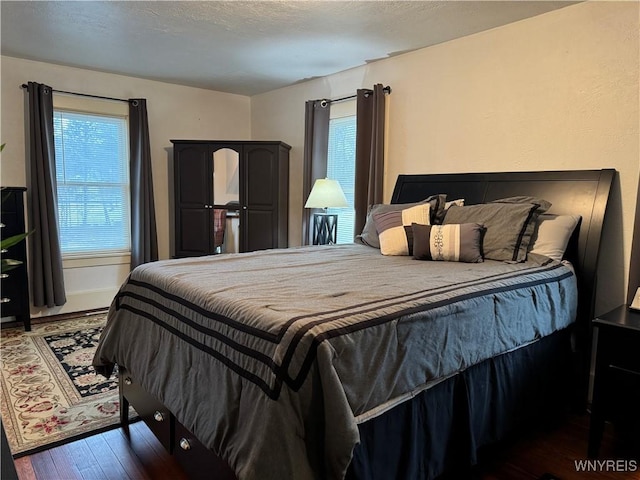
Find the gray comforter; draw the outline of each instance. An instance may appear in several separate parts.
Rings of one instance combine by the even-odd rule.
[[[489,261],[478,264],[416,261],[409,257],[383,257],[378,250],[360,244],[325,247],[308,247],[155,262],[134,269],[114,301],[93,363],[107,369],[115,363],[125,366],[147,391],[166,405],[201,441],[227,461],[241,480],[343,478],[359,437],[357,424],[407,399],[431,385],[485,359],[522,346],[569,325],[574,320],[577,300],[575,276],[570,266],[533,255],[526,263],[512,264]]]

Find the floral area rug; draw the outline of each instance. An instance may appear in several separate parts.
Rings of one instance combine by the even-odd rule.
[[[101,332],[106,322],[106,313],[33,325],[32,332],[25,332],[22,327],[8,328],[0,330],[0,372],[1,394],[0,412],[12,455],[18,457],[32,453],[118,426],[119,422],[119,398],[116,372],[108,379],[96,373],[91,364]]]

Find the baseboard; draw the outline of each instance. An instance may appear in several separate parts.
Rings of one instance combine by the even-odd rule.
[[[43,308],[31,307],[31,318],[34,319],[45,317],[61,315],[105,309],[109,307],[118,291],[118,288],[108,288],[110,289],[91,290],[79,292],[75,292],[67,294],[67,301],[64,305],[52,308]]]

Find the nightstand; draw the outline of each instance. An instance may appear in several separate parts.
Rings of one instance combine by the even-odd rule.
[[[597,332],[595,375],[593,387],[588,452],[588,456],[592,458],[597,457],[602,438],[605,420],[609,420],[615,417],[619,419],[631,414],[638,415],[638,407],[632,407],[635,401],[628,401],[633,395],[637,395],[640,390],[640,312],[628,309],[627,305],[623,305],[593,320],[594,336]]]

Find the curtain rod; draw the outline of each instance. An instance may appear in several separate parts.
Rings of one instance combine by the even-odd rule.
[[[60,90],[52,89],[52,92],[59,93],[68,94],[78,96],[94,98],[102,99],[107,100],[118,101],[126,103],[129,103],[130,100],[111,97],[100,96],[96,95],[80,93]],[[22,84],[20,88],[28,89],[28,84]]]
[[[353,94],[355,95],[351,95],[334,99],[318,99],[322,102],[333,103],[351,99],[357,97],[357,94]],[[390,94],[392,90],[390,86],[386,86],[382,88],[384,93]],[[372,91],[371,89],[367,89],[367,90],[370,94]],[[326,106],[326,104],[321,104],[322,108]]]

